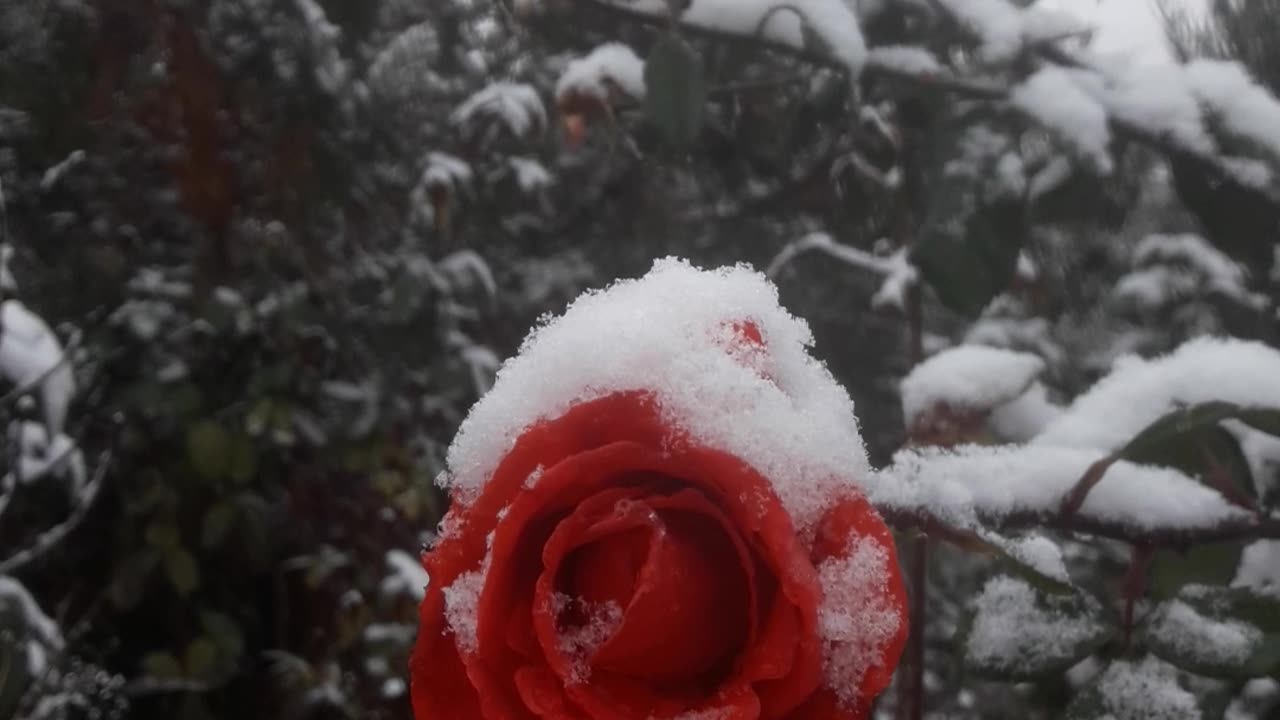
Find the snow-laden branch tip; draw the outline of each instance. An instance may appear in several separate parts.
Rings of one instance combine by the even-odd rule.
[[[941,406],[951,409],[986,413],[1015,400],[1027,392],[1045,368],[1044,361],[1032,354],[978,345],[961,345],[938,353],[917,365],[901,382],[901,399],[905,421],[909,427],[923,415]]]
[[[803,254],[813,251],[820,251],[850,266],[882,276],[884,281],[871,299],[871,307],[878,309],[889,308],[904,309],[909,290],[919,282],[919,270],[910,262],[908,249],[902,248],[887,256],[880,256],[836,242],[827,233],[812,233],[797,241],[790,243],[779,252],[769,264],[765,275],[775,279],[783,269]]]
[[[495,82],[473,94],[454,110],[450,117],[452,124],[472,130],[477,123],[488,120],[500,123],[515,137],[522,138],[538,133],[547,126],[547,112],[536,89],[530,85],[506,82]]]
[[[589,97],[605,103],[619,94],[634,100],[642,100],[645,96],[644,63],[629,46],[621,43],[609,43],[598,47],[585,56],[569,61],[558,80],[555,91],[557,102],[563,104],[575,97]]]
[[[0,375],[18,387],[22,393],[38,390],[45,420],[52,436],[60,434],[65,423],[67,411],[76,389],[74,372],[60,341],[46,322],[15,298],[0,303]]]

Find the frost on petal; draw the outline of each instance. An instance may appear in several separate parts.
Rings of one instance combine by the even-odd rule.
[[[445,616],[447,624],[453,633],[459,650],[463,652],[472,652],[476,649],[478,626],[478,603],[485,581],[488,561],[487,557],[485,566],[478,570],[462,573],[443,591],[445,602]]]
[[[1110,173],[1113,167],[1109,146],[1111,139],[1106,109],[1074,82],[1070,74],[1059,68],[1047,67],[1038,71],[1010,91],[1010,101],[1014,106],[1031,116],[1062,137],[1077,152],[1087,158],[1099,172]]]
[[[870,470],[849,395],[807,351],[813,340],[808,326],[779,307],[777,290],[760,274],[741,266],[705,272],[677,259],[658,260],[650,274],[581,296],[559,317],[534,330],[498,373],[492,390],[473,407],[448,452],[450,473],[441,480],[464,497],[478,493],[523,430],[538,420],[558,417],[574,404],[615,393],[642,390],[652,393],[670,429],[701,445],[736,455],[767,478],[799,527],[809,526],[849,488],[850,478],[867,478]],[[767,368],[744,362],[733,352],[732,326],[752,322],[767,350]]]
[[[1280,352],[1261,343],[1231,339],[1201,338],[1186,343],[1169,355],[1149,360],[1129,357],[1121,360],[1113,372],[1076,400],[1032,442],[1036,445],[1088,448],[1110,451],[1122,446],[1153,422],[1179,406],[1220,401],[1246,406],[1280,408]]]
[[[833,557],[819,564],[818,570],[824,598],[819,609],[820,631],[824,645],[824,668],[827,684],[846,705],[855,706],[859,701],[859,682],[869,669],[884,662],[881,654],[900,629],[903,621],[900,608],[895,605],[887,588],[890,573],[887,565],[889,561],[887,549],[877,541],[864,537],[853,539],[847,556]]]
[[[0,305],[0,371],[9,382],[20,387],[38,384],[45,421],[54,435],[60,434],[65,422],[67,410],[75,390],[75,378],[70,364],[64,357],[63,348],[56,335],[44,320],[26,308],[20,301],[10,299]]]

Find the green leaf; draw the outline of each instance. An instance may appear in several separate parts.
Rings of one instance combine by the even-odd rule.
[[[179,531],[176,525],[171,522],[156,521],[149,524],[144,531],[144,538],[150,546],[160,550],[166,550],[179,546],[181,541]]]
[[[1227,588],[1198,585],[1186,587],[1176,598],[1159,605],[1144,627],[1144,636],[1151,652],[1172,664],[1199,675],[1242,680],[1270,675],[1280,670],[1280,599],[1256,593],[1248,588]]]
[[[678,35],[670,34],[660,39],[651,50],[644,67],[644,77],[646,85],[645,108],[647,119],[658,128],[669,143],[678,147],[688,147],[701,133],[707,95],[707,86],[701,60],[695,50]]]
[[[140,598],[145,584],[159,561],[159,553],[153,548],[147,547],[125,558],[115,570],[109,590],[109,594],[113,604],[120,609],[128,609],[134,607]]]
[[[251,438],[242,434],[236,434],[229,439],[228,476],[234,482],[243,484],[251,480],[256,473],[258,457],[256,448]]]
[[[221,613],[210,611],[203,611],[200,615],[203,628],[223,656],[234,661],[240,657],[244,649],[244,641],[243,634],[238,624],[230,617]]]
[[[187,447],[189,460],[194,471],[206,480],[218,480],[224,478],[228,470],[231,441],[229,433],[218,423],[211,421],[203,421],[192,426],[187,432]]]
[[[1158,598],[1167,598],[1176,595],[1183,586],[1196,584],[1222,586],[1228,584],[1234,579],[1244,547],[1243,542],[1224,542],[1195,545],[1184,551],[1161,549],[1154,554],[1148,574],[1148,585],[1151,595]]]
[[[224,541],[236,518],[237,509],[234,503],[224,500],[213,505],[205,513],[202,525],[201,542],[203,547],[212,548],[220,546]]]
[[[974,318],[996,297],[1005,291],[1012,281],[1027,232],[1021,204],[1016,198],[1004,198],[988,201],[972,197],[977,190],[972,182],[949,182],[938,192],[944,196],[936,201],[919,241],[912,250],[912,261],[920,270],[925,280],[948,308]]]
[[[175,590],[182,595],[186,595],[193,591],[199,584],[199,569],[193,556],[186,549],[176,548],[164,553],[163,560],[166,573]]]
[[[1002,681],[1031,681],[1061,673],[1097,651],[1113,637],[1114,629],[1098,603],[1082,593],[1067,595],[1044,593],[1021,579],[1003,576],[989,581],[962,621],[957,636],[957,645],[963,649],[965,665],[981,676]]]
[[[152,652],[144,656],[142,660],[142,671],[152,677],[159,679],[175,679],[183,676],[182,668],[178,661],[172,654],[165,652]]]
[[[195,678],[208,678],[214,671],[218,655],[218,647],[210,638],[201,636],[188,643],[184,657],[184,665],[187,676]]]

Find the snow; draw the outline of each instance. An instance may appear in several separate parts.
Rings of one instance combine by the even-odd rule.
[[[83,457],[73,440],[65,434],[56,435],[51,443],[46,425],[27,421],[18,421],[10,424],[10,432],[16,435],[16,446],[19,452],[17,479],[24,484],[32,484],[50,475],[68,476],[73,496],[88,477]]]
[[[987,419],[987,426],[1001,441],[1013,443],[1026,443],[1040,433],[1063,413],[1063,408],[1050,400],[1044,385],[1036,381],[1018,398],[993,410]]]
[[[1094,449],[1110,451],[1120,448],[1154,421],[1181,405],[1221,401],[1252,407],[1280,407],[1280,352],[1261,343],[1232,339],[1202,338],[1187,342],[1171,354],[1150,360],[1128,357],[1121,359],[1112,373],[1078,398],[1032,442],[1036,445]]]
[[[1232,583],[1232,587],[1246,587],[1274,594],[1280,595],[1280,540],[1259,540],[1248,545],[1244,549],[1236,575]]]
[[[925,75],[942,72],[943,68],[937,58],[928,50],[917,46],[899,45],[885,45],[871,48],[868,53],[868,65],[872,67],[879,67],[916,75]]]
[[[570,683],[581,684],[590,678],[590,658],[615,632],[622,622],[624,609],[615,602],[592,603],[557,593],[552,596],[553,611],[558,617],[572,605],[576,605],[584,621],[579,625],[560,629],[558,648],[570,661]]]
[[[872,307],[878,309],[891,307],[901,310],[905,308],[907,291],[919,281],[919,271],[910,261],[909,251],[900,248],[885,258],[863,250],[838,243],[827,233],[818,232],[809,234],[783,248],[770,263],[766,271],[767,277],[774,278],[789,264],[802,254],[814,250],[818,250],[853,267],[882,275],[884,279],[871,301]]]
[[[1256,143],[1280,159],[1280,102],[1253,79],[1238,62],[1203,59],[1197,59],[1185,65],[1185,75],[1194,95],[1208,107],[1227,132]]]
[[[555,93],[557,100],[563,100],[572,96],[585,96],[604,101],[611,97],[610,84],[628,97],[639,100],[645,96],[644,63],[629,46],[619,43],[609,43],[596,48],[586,56],[572,61],[566,66],[557,83]]]
[[[1071,655],[1074,649],[1106,633],[1107,629],[1090,619],[1040,605],[1034,588],[1024,581],[1006,576],[998,576],[989,580],[973,603],[975,611],[973,622],[966,644],[966,656],[984,667],[1012,670],[1028,665],[1042,665],[1045,661]]]
[[[39,383],[41,401],[46,423],[53,434],[58,435],[64,426],[68,408],[75,390],[75,379],[70,363],[66,362],[61,344],[52,330],[43,319],[30,311],[19,300],[11,299],[0,304],[0,372],[6,380],[18,387],[26,387]]]
[[[693,0],[690,6],[681,16],[680,23],[733,35],[759,37],[795,48],[821,51],[827,50],[856,77],[866,63],[867,50],[857,15],[844,0]],[[667,0],[605,0],[610,3],[629,10],[662,17],[669,16]],[[819,38],[827,48],[813,48],[806,45],[805,28]]]
[[[1096,684],[1104,710],[1116,720],[1200,720],[1202,715],[1194,695],[1180,686],[1176,669],[1150,656],[1139,661],[1113,660]]]
[[[1016,399],[1026,391],[1044,369],[1044,362],[1035,355],[979,345],[963,345],[941,352],[921,362],[901,381],[902,410],[908,425],[942,405],[957,410],[989,411]]]
[[[1075,83],[1067,71],[1054,67],[1044,67],[1010,90],[1010,101],[1012,105],[1035,118],[1048,128],[1059,134],[1078,152],[1088,158],[1101,173],[1109,173],[1113,168],[1109,147],[1111,139],[1106,109]]]
[[[1252,298],[1247,289],[1246,272],[1241,266],[1198,235],[1190,234],[1167,235],[1163,234],[1154,234],[1146,237],[1137,244],[1133,250],[1132,261],[1135,267],[1151,266],[1158,263],[1183,265],[1199,274],[1208,288],[1245,303],[1252,303]]]
[[[454,125],[471,125],[481,117],[491,117],[499,119],[514,136],[523,138],[546,126],[546,111],[536,89],[530,85],[506,82],[497,82],[489,85],[472,95],[454,110],[450,118]]]
[[[1037,534],[1031,534],[1024,537],[1012,539],[1000,538],[991,538],[1014,559],[1042,575],[1064,583],[1070,583],[1070,578],[1059,546],[1047,537]]]
[[[1021,50],[1023,42],[1023,22],[1020,9],[1005,0],[940,0],[940,4],[955,18],[975,34],[982,44],[980,52],[984,58],[993,61],[1008,59]]]
[[[517,184],[524,193],[534,193],[547,188],[554,183],[552,175],[543,164],[534,159],[514,156],[508,158],[508,163],[516,179]]]
[[[1223,620],[1207,616],[1182,600],[1174,599],[1163,604],[1158,608],[1146,631],[1160,637],[1162,643],[1171,647],[1178,655],[1216,664],[1240,664],[1247,660],[1264,638],[1262,631],[1256,627],[1236,620]]]
[[[849,395],[807,350],[813,341],[808,325],[779,307],[776,288],[758,273],[742,265],[706,272],[674,258],[658,260],[648,275],[581,296],[560,316],[535,329],[498,373],[493,389],[471,409],[448,452],[449,471],[441,481],[464,497],[475,497],[522,431],[540,419],[559,417],[573,404],[617,392],[647,390],[654,397],[665,420],[696,443],[738,456],[768,479],[799,528],[809,528],[853,479],[869,478],[870,470]],[[755,324],[768,351],[760,368],[725,350],[739,342],[731,326],[745,321]]]
[[[970,445],[948,450],[933,448],[906,449],[896,454],[893,465],[881,472],[868,496],[876,505],[907,510],[924,507],[942,518],[962,526],[973,526],[975,515],[991,523],[1017,516],[1048,517],[1058,512],[1064,499],[1090,466],[1103,456],[1097,450],[1033,445],[999,447]],[[1249,518],[1248,513],[1228,503],[1220,494],[1176,470],[1118,462],[1111,466],[1099,484],[1087,495],[1078,515],[1094,521],[1113,523],[1139,530],[1208,528]]]
[[[420,561],[402,550],[394,549],[386,553],[385,562],[390,573],[382,581],[381,590],[384,595],[391,596],[408,595],[420,601],[424,597],[429,578]]]
[[[427,187],[442,187],[452,191],[458,187],[470,183],[473,177],[473,173],[470,166],[464,161],[450,154],[439,152],[432,152],[428,154],[422,178],[422,184]]]
[[[1155,135],[1167,135],[1185,147],[1203,153],[1216,153],[1215,143],[1204,128],[1200,106],[1192,92],[1183,69],[1178,65],[1137,66],[1114,62],[1103,67],[1104,74],[1086,70],[1071,71],[1080,86],[1104,104],[1112,114]]]
[[[445,604],[445,619],[453,633],[459,650],[466,652],[474,652],[477,643],[478,621],[477,608],[487,573],[488,556],[486,558],[486,567],[460,574],[448,587],[443,588]]]
[[[899,630],[903,621],[900,611],[889,602],[886,587],[889,560],[887,550],[875,540],[854,537],[845,557],[831,557],[817,567],[823,590],[823,600],[819,610],[819,626],[824,645],[824,668],[828,687],[832,688],[846,705],[856,705],[858,701],[856,680],[881,659],[879,651],[886,646]]]

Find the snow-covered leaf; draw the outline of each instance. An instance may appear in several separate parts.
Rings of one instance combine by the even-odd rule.
[[[1062,595],[1041,593],[1024,581],[1005,576],[990,579],[972,604],[972,615],[963,623],[956,642],[963,648],[966,666],[985,676],[1006,680],[1029,680],[1064,671],[1096,651],[1112,637],[1113,629],[1097,602],[1083,595]]]
[[[1174,665],[1199,675],[1245,679],[1269,675],[1280,667],[1280,599],[1258,593],[1246,588],[1228,588],[1197,585],[1187,587],[1176,597],[1161,604],[1146,623],[1145,638],[1153,653]]]

